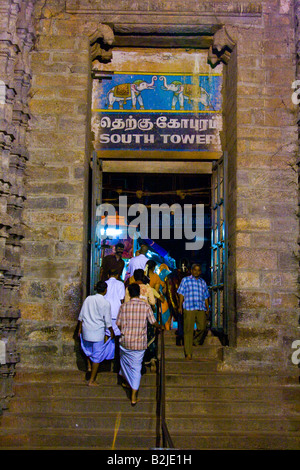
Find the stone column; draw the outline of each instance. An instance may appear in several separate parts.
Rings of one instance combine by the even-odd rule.
[[[30,70],[30,52],[33,46],[34,36],[32,22],[33,0],[15,0],[1,3],[2,9],[0,43],[0,67],[3,93],[1,97],[0,112],[0,203],[1,207],[0,224],[0,339],[2,347],[2,359],[0,365],[0,410],[6,407],[12,392],[12,381],[15,371],[15,365],[21,359],[17,346],[17,321],[20,316],[18,305],[18,295],[22,273],[20,256],[21,242],[23,238],[22,215],[23,204],[25,199],[24,180],[24,172],[28,156],[26,146],[26,135],[29,117],[28,106],[28,94],[31,79]]]
[[[276,4],[267,3],[263,11],[263,27],[245,28],[241,25],[224,26],[215,35],[210,54],[212,66],[220,60],[227,64],[224,68],[224,131],[223,148],[228,151],[229,163],[228,193],[229,267],[229,303],[230,347],[225,352],[224,367],[263,367],[282,368],[291,367],[291,346],[293,339],[297,339],[296,332],[298,312],[297,290],[297,261],[295,256],[297,236],[295,152],[297,143],[295,137],[296,128],[295,109],[291,100],[292,84],[295,79],[294,18],[292,2],[287,1]],[[299,18],[299,2],[296,3],[297,18]]]
[[[88,199],[91,150],[90,120],[91,84],[91,60],[96,57],[109,62],[111,55],[111,47],[114,37],[112,29],[92,16],[85,20],[65,13],[65,1],[38,2],[35,10],[38,38],[32,57],[33,80],[32,85],[30,140],[28,147],[30,154],[27,170],[27,198],[24,211],[24,220],[26,224],[26,236],[24,240],[22,258],[24,273],[21,285],[19,305],[22,313],[22,318],[18,343],[22,356],[20,367],[74,367],[81,364],[83,360],[76,332],[77,321],[83,298],[86,294],[87,273],[89,268],[88,240],[89,206]]]

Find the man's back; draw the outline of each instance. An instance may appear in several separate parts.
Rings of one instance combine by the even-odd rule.
[[[132,276],[135,270],[138,269],[143,269],[144,271],[148,258],[143,254],[141,254],[133,258],[129,261],[128,268],[127,272]]]
[[[112,318],[116,318],[117,315],[121,304],[121,300],[123,300],[125,296],[125,287],[123,282],[118,280],[114,277],[111,277],[106,281],[107,285],[107,292],[104,297],[110,302],[112,309]]]
[[[103,295],[99,294],[94,294],[96,295],[91,295],[86,298],[83,304],[79,315],[78,320],[82,322],[82,326],[83,336],[85,340],[92,341],[99,341],[103,339],[104,335],[105,327],[111,327],[111,310],[110,303],[105,299]]]
[[[116,322],[121,331],[121,338],[120,343],[127,349],[139,350],[147,348],[147,320],[152,324],[156,322],[152,309],[146,302],[138,298],[134,298],[129,301],[121,305],[118,317]]]
[[[119,278],[122,274],[124,267],[125,264],[123,259],[122,258],[118,259],[117,258],[115,254],[109,254],[111,255],[106,255],[103,259],[102,265],[101,268],[101,276],[102,280],[106,281],[108,279],[109,275],[109,271],[114,270],[115,270],[119,273],[118,274]]]

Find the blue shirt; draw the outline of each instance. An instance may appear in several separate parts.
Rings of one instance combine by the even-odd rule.
[[[205,299],[209,298],[209,293],[208,288],[206,282],[200,278],[196,279],[193,275],[183,278],[177,291],[180,294],[184,296],[183,308],[186,310],[206,310]]]

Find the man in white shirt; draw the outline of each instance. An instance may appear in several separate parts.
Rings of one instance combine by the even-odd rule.
[[[92,364],[91,369],[91,376],[88,385],[96,385],[95,380],[100,362],[102,362],[105,330],[109,329],[112,338],[114,338],[114,332],[112,327],[111,312],[111,307],[109,301],[103,297],[107,291],[107,286],[106,282],[101,281],[96,284],[96,294],[88,296],[83,303],[78,319],[79,323],[79,327],[78,334],[81,340],[81,346],[84,352]]]
[[[125,287],[123,282],[118,279],[118,274],[117,270],[111,270],[109,273],[109,279],[105,281],[107,285],[107,291],[104,298],[109,301],[111,308],[111,314],[112,326],[116,337],[121,334],[119,329],[116,324],[116,319],[118,315],[121,304],[125,297]],[[110,336],[109,331],[106,331],[106,335]]]
[[[114,355],[113,370],[115,371],[119,370],[119,340],[121,333],[119,329],[116,324],[116,320],[118,315],[121,304],[124,300],[125,296],[125,287],[123,282],[118,279],[118,270],[109,270],[109,278],[106,282],[107,286],[107,291],[105,297],[109,302],[111,306],[111,310],[112,328],[113,328],[115,337],[113,342],[115,350]],[[106,330],[106,335],[110,336],[109,330]]]
[[[141,245],[140,249],[139,250],[140,254],[137,256],[130,259],[127,269],[126,278],[130,278],[133,274],[136,269],[143,269],[144,271],[148,259],[146,255],[148,251],[148,246],[146,245]]]

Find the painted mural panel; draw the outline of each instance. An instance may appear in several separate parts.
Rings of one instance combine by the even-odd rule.
[[[219,133],[222,124],[221,115],[222,102],[221,95],[222,78],[221,74],[189,74],[121,72],[107,75],[99,80],[94,80],[93,92],[92,129],[95,134],[95,149],[110,150],[156,150],[160,151],[213,150],[219,150]]]

